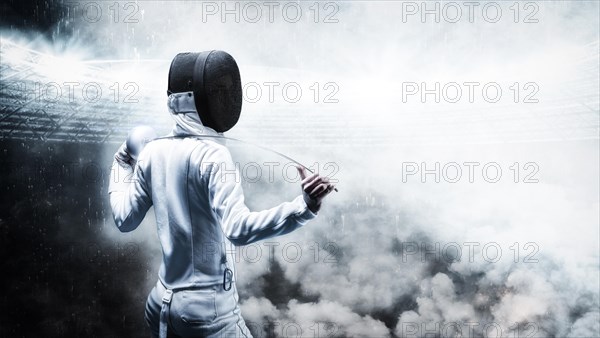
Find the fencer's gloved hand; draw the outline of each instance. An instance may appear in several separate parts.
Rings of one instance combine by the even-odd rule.
[[[132,129],[129,133],[127,139],[120,147],[115,156],[115,158],[120,165],[125,166],[134,167],[139,155],[147,143],[151,141],[157,137],[156,133],[153,128],[146,126],[139,126]]]
[[[114,157],[117,162],[122,166],[125,167],[129,167],[133,168],[136,164],[136,160],[131,156],[131,153],[127,147],[127,142],[124,142],[119,148],[117,152],[115,153]]]
[[[302,179],[301,184],[303,192],[303,197],[308,207],[313,213],[317,213],[320,209],[322,201],[330,192],[334,190],[335,186],[329,182],[329,178],[320,176],[316,173],[313,173],[307,176],[307,169],[301,166],[297,166],[301,179]]]

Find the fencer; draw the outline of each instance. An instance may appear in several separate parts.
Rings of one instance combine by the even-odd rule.
[[[109,197],[115,223],[119,230],[126,232],[137,229],[150,207],[154,207],[157,229],[163,256],[156,285],[147,298],[145,317],[154,337],[251,337],[238,305],[234,259],[234,247],[289,233],[301,227],[316,216],[324,199],[334,188],[327,178],[307,172],[299,166],[302,194],[290,202],[286,202],[267,210],[251,212],[245,204],[241,183],[230,153],[218,138],[196,137],[218,135],[232,128],[238,122],[242,105],[242,88],[238,66],[232,56],[222,51],[178,54],[171,63],[168,80],[168,108],[176,123],[170,135],[149,141],[140,153],[138,145],[125,142],[115,154],[109,187]],[[145,131],[150,139],[154,138],[149,131]]]

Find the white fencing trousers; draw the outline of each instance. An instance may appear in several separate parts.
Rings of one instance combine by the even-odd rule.
[[[180,337],[197,337],[220,338],[230,337],[235,338],[252,338],[244,320],[241,315],[238,303],[239,299],[235,285],[228,291],[224,290],[222,284],[199,288],[190,288],[179,290],[167,290],[160,281],[159,281],[149,294],[146,305],[145,317],[154,338]]]

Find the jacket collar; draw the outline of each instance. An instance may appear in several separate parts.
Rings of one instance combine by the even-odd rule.
[[[171,116],[175,122],[171,135],[175,136],[198,135],[218,135],[222,136],[222,134],[209,127],[203,125],[196,110],[195,106],[194,97],[192,92],[188,92],[184,93],[176,93],[169,95],[167,105]]]

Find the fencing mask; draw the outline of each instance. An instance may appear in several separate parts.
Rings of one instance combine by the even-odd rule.
[[[232,128],[237,122],[241,113],[242,101],[242,88],[240,75],[238,67],[232,56],[225,52],[217,50],[198,53],[181,53],[176,55],[170,66],[168,82],[169,108],[173,113],[188,113],[194,111],[198,113],[202,124],[219,132],[225,132]]]

